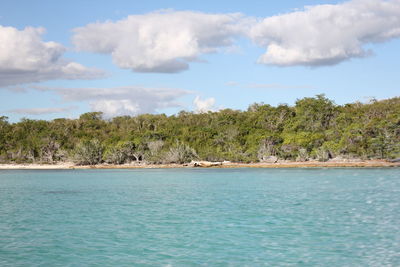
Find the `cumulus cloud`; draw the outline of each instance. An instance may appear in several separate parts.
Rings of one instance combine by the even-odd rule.
[[[251,28],[249,35],[259,46],[266,47],[267,51],[258,59],[258,63],[284,66],[301,65],[314,66],[335,64],[356,57],[364,57],[373,53],[364,47],[367,44],[381,42],[400,37],[400,0],[387,1],[379,0],[354,0],[336,5],[319,5],[307,7],[303,10],[265,18]]]
[[[9,112],[19,114],[38,115],[50,114],[67,112],[72,110],[76,108],[77,107],[67,107],[63,108],[35,108],[17,109],[9,110]]]
[[[195,113],[205,113],[209,111],[216,111],[215,104],[215,100],[214,98],[210,98],[202,100],[199,96],[196,96],[193,102],[195,109],[194,108]]]
[[[148,88],[136,86],[111,88],[55,88],[39,86],[34,86],[33,89],[40,91],[47,91],[54,92],[62,97],[63,100],[67,102],[80,102],[84,101],[89,103],[92,111],[99,111],[103,112],[105,117],[109,118],[117,116],[130,115],[135,115],[143,113],[154,113],[160,109],[174,107],[179,107],[183,106],[178,101],[180,97],[191,93],[192,92],[180,89],[160,88]]]
[[[130,99],[113,100],[109,100],[104,99],[100,100],[94,101],[90,103],[92,110],[98,111],[102,111],[105,115],[105,117],[112,117],[126,115],[135,115],[139,113],[141,111],[139,103],[135,102]]]
[[[173,73],[188,69],[190,62],[198,60],[200,55],[215,52],[220,48],[232,46],[235,37],[243,34],[247,20],[239,14],[210,14],[188,11],[160,11],[142,15],[131,15],[124,19],[114,22],[110,21],[89,24],[83,27],[74,29],[73,43],[78,50],[98,53],[111,54],[114,63],[120,67],[138,72],[158,72]]]
[[[55,42],[44,42],[41,37],[45,31],[44,28],[39,28],[27,27],[23,30],[19,30],[13,27],[4,27],[0,25],[0,87],[57,79],[92,79],[101,77],[105,74],[101,71],[96,69],[88,68],[78,63],[69,61],[62,57],[66,49],[62,45]]]
[[[310,66],[332,65],[353,58],[367,57],[373,53],[366,45],[382,42],[400,37],[400,0],[354,0],[334,5],[319,5],[306,7],[302,10],[260,19],[244,16],[238,13],[222,14],[212,14],[190,11],[161,11],[140,15],[132,15],[118,21],[97,22],[75,29],[72,39],[76,50],[97,53],[110,54],[114,63],[120,67],[138,72],[157,72],[174,73],[188,69],[191,62],[202,61],[202,55],[222,51],[231,51],[237,49],[237,38],[248,37],[260,46],[266,48],[266,52],[258,59],[258,63],[285,66],[301,65]],[[43,41],[44,29],[30,27],[20,30],[13,27],[0,26],[0,87],[15,86],[27,83],[58,79],[95,79],[105,75],[102,71],[86,67],[76,62],[69,61],[63,57],[66,48],[59,43]],[[134,110],[135,106],[124,103],[124,110]],[[109,104],[103,103],[104,108]]]
[[[115,64],[122,68],[130,69],[137,72],[159,72],[172,73],[189,69],[189,62],[200,61],[202,55],[219,51],[230,51],[239,48],[235,42],[239,37],[247,37],[268,50],[258,59],[258,63],[282,66],[302,65],[311,66],[332,65],[349,59],[369,56],[373,53],[365,47],[369,44],[381,42],[400,37],[400,0],[354,0],[334,5],[329,4],[308,6],[302,10],[260,19],[244,16],[238,13],[228,14],[211,14],[189,11],[162,11],[139,15],[132,15],[118,21],[97,22],[75,29],[72,40],[77,50],[98,53],[110,54]]]

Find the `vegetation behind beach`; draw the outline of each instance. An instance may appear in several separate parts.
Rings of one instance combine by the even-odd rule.
[[[0,163],[52,163],[66,161],[73,161],[78,164],[87,165],[102,163],[122,164],[134,161],[143,161],[151,163],[182,163],[194,160],[252,162],[280,159],[302,161],[313,159],[325,161],[331,158],[390,159],[400,157],[400,97],[379,101],[373,100],[368,103],[356,103],[337,105],[322,94],[314,97],[299,99],[293,107],[283,104],[275,107],[261,103],[252,104],[246,111],[224,109],[217,112],[199,113],[181,111],[178,115],[167,116],[163,114],[146,114],[133,117],[128,116],[116,117],[110,120],[103,119],[100,112],[83,113],[78,119],[56,119],[51,121],[24,119],[16,123],[9,123],[7,117],[0,117]]]

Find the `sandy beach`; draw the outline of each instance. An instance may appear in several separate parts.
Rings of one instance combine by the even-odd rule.
[[[194,167],[193,164],[149,164],[141,163],[117,165],[106,164],[92,165],[75,165],[71,162],[52,164],[0,164],[0,169],[33,169],[42,170],[49,169],[47,170],[62,169],[118,169],[161,168],[298,168],[339,167],[358,167],[356,168],[365,167],[400,167],[400,162],[393,163],[385,160],[365,160],[367,161],[347,162],[338,162],[334,161],[320,162],[316,161],[298,162],[290,162],[264,163],[241,163],[225,162],[215,166],[205,167]]]

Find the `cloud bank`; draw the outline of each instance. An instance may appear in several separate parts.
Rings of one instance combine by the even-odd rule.
[[[41,28],[26,27],[24,30],[19,30],[13,27],[4,27],[0,25],[0,87],[48,80],[61,79],[94,79],[102,77],[105,74],[101,71],[96,69],[88,68],[78,63],[69,61],[62,57],[66,49],[61,45],[55,42],[44,42],[41,37],[45,30]]]
[[[258,60],[259,63],[283,66],[302,65],[311,66],[332,65],[353,58],[365,57],[371,55],[372,51],[366,49],[365,44],[377,43],[400,37],[400,0],[389,1],[377,0],[355,0],[341,4],[309,6],[302,11],[292,12],[287,14],[270,17],[264,19],[252,27],[249,35],[255,43],[268,49]]]
[[[190,62],[198,60],[201,55],[216,52],[223,47],[228,47],[232,45],[236,36],[243,35],[245,19],[239,14],[210,14],[188,11],[161,11],[142,15],[131,15],[125,19],[114,22],[110,21],[89,24],[83,27],[74,29],[75,33],[72,40],[78,50],[98,53],[111,54],[114,63],[121,68],[130,69],[137,72],[157,72],[172,73],[187,70]]]
[[[248,38],[261,47],[266,48],[266,52],[258,59],[258,63],[271,65],[286,66],[300,65],[313,66],[333,65],[352,58],[359,58],[371,55],[372,51],[365,48],[366,44],[377,43],[400,37],[400,0],[355,0],[339,4],[307,6],[302,10],[264,18],[247,17],[240,14],[211,14],[188,11],[171,11],[157,12],[141,15],[133,15],[115,22],[111,21],[92,23],[74,30],[73,42],[78,50],[111,55],[115,64],[122,68],[130,69],[137,72],[159,72],[172,73],[189,69],[189,63],[200,59],[201,55],[216,52],[223,47],[235,47],[235,41],[242,36]]]
[[[160,109],[174,107],[182,107],[182,105],[179,101],[179,98],[192,92],[180,89],[160,88],[148,88],[136,86],[109,88],[55,88],[39,86],[36,86],[32,88],[39,91],[48,91],[56,93],[66,102],[80,102],[84,101],[89,103],[92,111],[100,111],[104,113],[105,118],[110,118],[118,116],[129,115],[133,116],[143,113],[153,113]]]
[[[238,13],[224,14],[212,14],[190,11],[161,11],[140,15],[132,15],[118,21],[96,22],[73,30],[72,42],[77,50],[97,53],[110,54],[115,64],[121,68],[130,69],[137,72],[147,72],[172,73],[188,70],[190,62],[202,60],[202,55],[218,52],[222,49],[237,47],[238,38],[249,38],[257,45],[265,48],[266,52],[258,58],[258,63],[262,64],[282,66],[292,66],[296,65],[315,66],[333,65],[349,59],[365,57],[373,53],[366,46],[400,37],[400,0],[354,0],[334,5],[318,5],[306,7],[302,10],[264,18],[247,17]],[[99,70],[86,67],[76,62],[69,61],[63,57],[66,48],[59,43],[42,41],[42,36],[46,30],[42,28],[27,27],[22,30],[11,27],[0,26],[0,87],[10,86],[56,79],[97,79],[105,74]],[[135,108],[124,105],[129,109]]]

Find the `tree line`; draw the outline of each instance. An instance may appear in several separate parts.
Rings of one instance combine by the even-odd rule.
[[[217,112],[199,113],[182,111],[175,115],[169,116],[162,114],[144,114],[133,117],[129,116],[116,117],[110,120],[103,120],[101,111],[82,114],[78,119],[31,120],[26,118],[11,124],[6,116],[0,116],[0,163],[53,163],[73,160],[76,164],[89,165],[102,163],[119,164],[134,162],[163,163],[184,163],[193,160],[248,162],[262,161],[270,157],[288,160],[305,161],[313,159],[324,161],[334,157],[372,159],[390,159],[400,157],[400,97],[366,103],[359,102],[342,105],[338,105],[323,95],[298,99],[294,106],[282,104],[275,107],[267,104],[259,103],[251,104],[246,111],[224,109]]]

